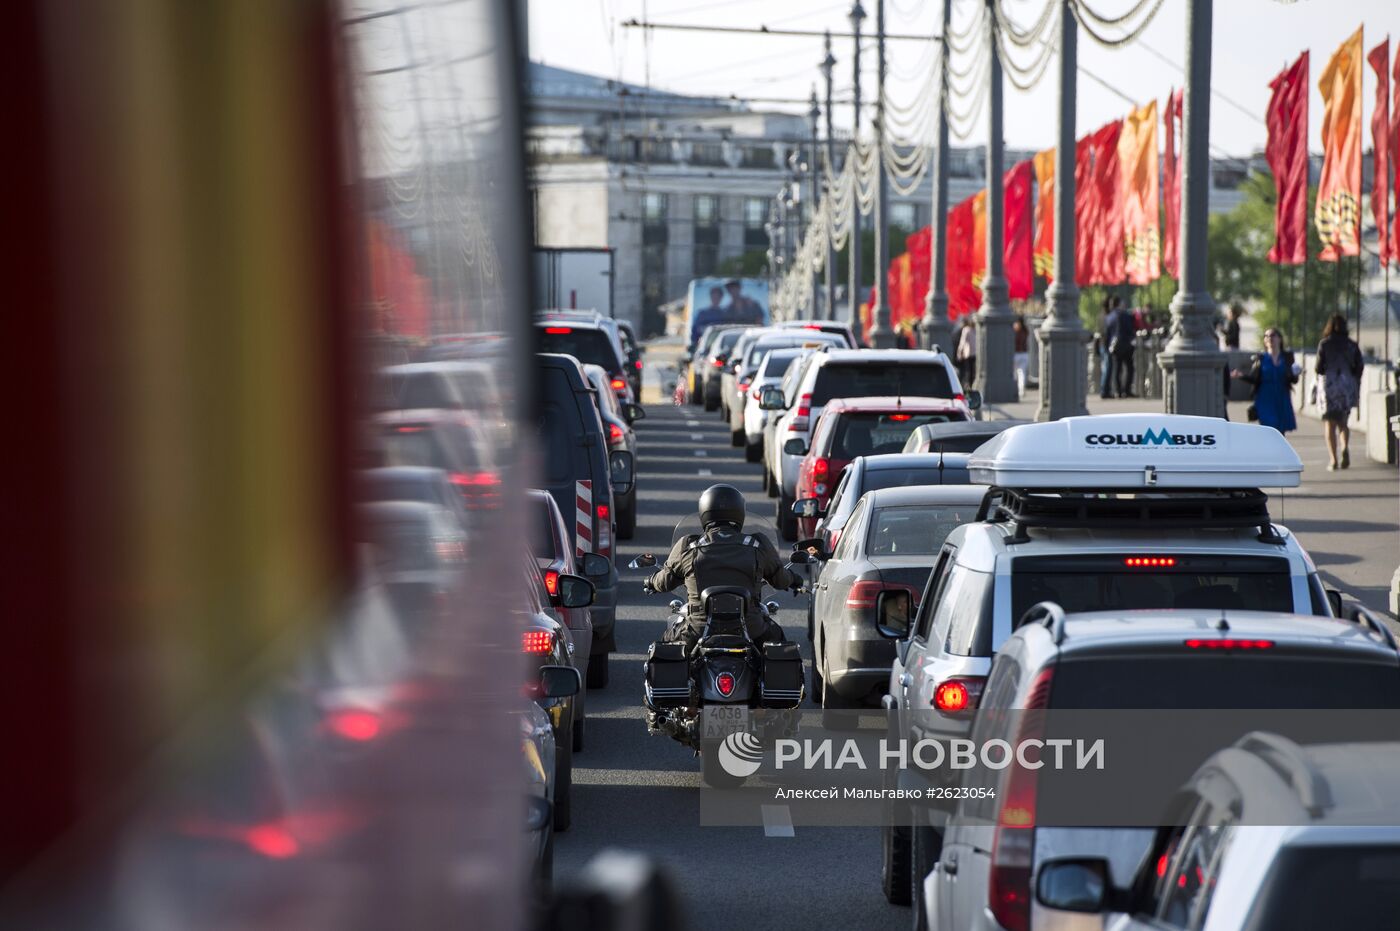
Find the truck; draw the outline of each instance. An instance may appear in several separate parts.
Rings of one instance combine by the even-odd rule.
[[[616,317],[613,302],[614,254],[609,247],[535,247],[533,263],[536,310],[571,309],[594,310],[608,317]]]

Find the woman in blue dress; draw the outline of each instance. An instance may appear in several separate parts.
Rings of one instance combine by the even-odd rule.
[[[1297,426],[1291,395],[1292,385],[1298,381],[1302,369],[1295,363],[1294,354],[1285,348],[1283,336],[1276,328],[1269,328],[1264,335],[1264,351],[1254,356],[1250,370],[1246,373],[1232,371],[1232,376],[1252,384],[1254,418],[1262,425],[1273,427],[1283,433],[1295,430]]]

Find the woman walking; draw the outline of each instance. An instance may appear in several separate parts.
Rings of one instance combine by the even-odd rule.
[[[1349,338],[1346,316],[1335,312],[1326,322],[1318,348],[1315,370],[1322,380],[1323,417],[1326,443],[1330,459],[1328,471],[1350,468],[1348,421],[1351,411],[1359,405],[1360,380],[1363,369],[1362,355],[1357,343]]]
[[[1264,351],[1254,356],[1249,372],[1231,371],[1232,376],[1253,386],[1251,394],[1255,418],[1261,425],[1272,427],[1285,434],[1296,429],[1297,425],[1291,397],[1291,388],[1298,380],[1302,368],[1295,361],[1293,352],[1287,350],[1281,332],[1271,327],[1264,333]]]

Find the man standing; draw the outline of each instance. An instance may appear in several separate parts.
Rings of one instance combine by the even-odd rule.
[[[1106,330],[1109,343],[1109,351],[1115,371],[1115,386],[1118,397],[1136,397],[1133,388],[1135,373],[1135,353],[1136,323],[1134,315],[1124,308],[1121,297],[1113,297]]]

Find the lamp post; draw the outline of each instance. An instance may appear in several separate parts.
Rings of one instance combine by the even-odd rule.
[[[1004,272],[1004,240],[1003,101],[1002,73],[998,49],[996,17],[991,6],[999,0],[987,0],[988,13],[989,131],[986,177],[986,274],[982,284],[982,305],[976,316],[978,352],[976,383],[985,401],[995,403],[1017,400],[1017,392],[1013,369],[1014,341],[1012,331],[1013,314],[1009,305],[1007,281]]]
[[[813,85],[810,97],[809,115],[810,127],[810,146],[807,167],[808,189],[807,234],[812,236],[819,213],[820,199],[818,178],[819,170],[819,120],[821,113],[817,99],[816,89]],[[814,319],[821,319],[824,315],[822,307],[822,284],[814,268],[812,272],[810,307],[810,316]]]
[[[948,50],[945,43],[940,60],[938,112],[933,169],[933,188],[930,286],[920,327],[925,348],[939,347],[946,352],[952,352],[952,329],[948,314],[948,297],[946,287],[946,245],[948,198],[948,176],[947,153],[949,134],[946,109],[948,93]],[[942,0],[942,36],[947,36],[950,25],[952,0]]]
[[[876,0],[877,63],[877,93],[874,125],[875,135],[876,192],[874,224],[875,228],[875,302],[871,312],[872,324],[868,336],[872,348],[894,348],[895,334],[892,325],[887,283],[889,260],[888,213],[889,182],[883,156],[885,144],[885,93],[886,65],[885,42],[885,0]]]
[[[855,178],[851,207],[852,211],[848,244],[850,256],[850,278],[848,298],[847,321],[855,333],[860,334],[860,320],[859,315],[862,269],[862,221],[859,203],[859,171],[858,159],[853,171]],[[854,39],[853,62],[853,143],[858,145],[860,130],[861,92],[861,26],[866,14],[859,0],[855,0],[849,13]]]
[[[836,172],[833,109],[834,68],[836,61],[832,54],[830,31],[824,37],[825,56],[820,66],[825,82],[825,173],[829,176],[834,176]],[[835,299],[836,273],[836,251],[830,235],[826,237],[825,290],[824,318],[834,320],[837,315]],[[829,188],[825,194],[829,198],[833,195]],[[814,154],[814,170],[817,162]],[[833,224],[836,218],[830,217]]]

